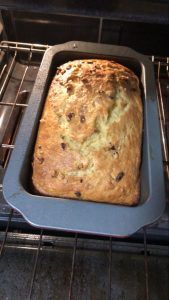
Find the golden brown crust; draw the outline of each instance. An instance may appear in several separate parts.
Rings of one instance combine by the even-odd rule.
[[[132,71],[123,66],[112,61],[93,59],[87,60],[79,60],[66,63],[59,68],[56,75],[53,80],[48,94],[40,123],[34,154],[33,169],[33,183],[35,188],[40,194],[52,196],[71,198],[128,205],[132,205],[137,203],[139,197],[140,181],[140,165],[142,130],[142,102],[140,96],[139,83],[138,79]]]

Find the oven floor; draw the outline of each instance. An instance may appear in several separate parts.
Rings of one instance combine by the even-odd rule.
[[[72,257],[72,251],[69,249],[61,249],[55,252],[51,250],[42,250],[39,257],[33,291],[31,299],[54,299],[63,300],[68,298]],[[77,249],[77,253],[72,293],[72,300],[101,300],[108,299],[108,255],[107,251],[90,251],[82,249],[80,250]],[[18,249],[6,248],[0,264],[0,300],[14,300],[27,299],[29,292],[32,271],[32,267],[35,256],[35,251],[30,249]],[[116,300],[136,300],[145,299],[144,256],[140,255],[112,252],[112,272],[111,299]],[[169,267],[169,261],[167,257],[151,256],[148,258],[149,272],[149,291],[150,299],[157,300],[161,299],[165,300],[169,300],[169,275],[168,271]]]

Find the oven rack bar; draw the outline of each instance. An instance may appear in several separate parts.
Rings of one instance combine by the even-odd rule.
[[[28,299],[31,299],[32,294],[33,290],[34,281],[36,276],[37,267],[39,255],[41,247],[42,239],[43,230],[41,229],[39,238],[38,247],[36,253],[34,264],[32,273],[30,287],[29,292]]]
[[[168,179],[169,177],[169,152],[166,135],[167,135],[166,131],[167,117],[165,113],[165,112],[162,89],[161,84],[161,72],[162,66],[161,61],[158,61],[157,66],[157,77],[156,82],[157,80],[157,92],[158,98],[157,96],[158,101],[159,119],[160,120],[161,134],[162,139],[163,151],[164,162],[166,162],[166,171]],[[168,64],[168,60],[169,58],[167,58],[167,62],[166,71],[168,78],[168,83],[169,81],[169,77]],[[169,82],[168,84],[168,94],[169,92]],[[169,144],[169,141],[168,142]]]
[[[5,41],[1,41],[0,45],[0,49],[4,51],[14,51],[29,52],[31,51],[33,53],[40,53],[44,54],[44,52],[51,46],[39,44],[24,43],[20,42]]]
[[[41,55],[41,59],[44,53],[49,47],[48,45],[44,45],[25,43],[5,41],[0,42],[0,50],[2,54],[4,52],[11,56],[11,61],[4,61],[4,65],[1,71],[0,76],[1,87],[0,92],[0,98],[2,99],[12,74],[13,69],[17,60],[19,53],[28,53],[28,58],[18,89],[14,98],[14,102],[10,102],[3,100],[0,103],[0,108],[4,106],[11,107],[11,111],[8,117],[8,121],[5,130],[6,132],[8,126],[11,121],[13,114],[15,108],[25,110],[28,105],[27,103],[20,103],[19,98],[26,75],[31,64],[33,55],[37,53]],[[163,147],[164,151],[164,161],[167,167],[167,173],[169,176],[169,156],[168,147],[165,128],[167,120],[164,111],[163,95],[161,85],[161,73],[166,72],[169,81],[169,75],[168,71],[169,67],[169,58],[161,58],[152,56],[151,59],[154,64],[154,66],[158,68],[156,77],[157,79],[158,104]],[[40,254],[43,249],[43,230],[41,229],[38,239],[38,243],[31,277],[28,299],[32,298],[38,263]],[[74,241],[72,249],[72,265],[70,274],[70,278],[68,298],[69,300],[73,299],[73,285],[75,274],[76,256],[78,249],[78,241],[79,243],[78,233],[75,232]],[[149,285],[148,254],[147,233],[147,229],[145,226],[143,235],[144,255],[145,295],[145,299],[149,300]],[[14,134],[10,136],[9,143],[1,142],[0,148],[6,150],[6,156],[3,155],[3,167],[5,168],[9,159],[12,150],[15,146],[14,140],[20,123],[18,121]],[[112,264],[112,252],[113,242],[111,236],[109,240],[108,257],[108,270],[107,275],[108,289],[107,287],[108,295],[108,299],[111,299],[111,291],[113,267]],[[2,242],[0,246],[0,257],[4,254],[13,214],[12,208],[8,217],[8,221]]]

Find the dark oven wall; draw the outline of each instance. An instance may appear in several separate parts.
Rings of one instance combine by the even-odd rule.
[[[169,4],[165,1],[140,1],[122,0],[120,1],[113,1],[113,4],[108,1],[104,1],[104,7],[102,1],[94,1],[94,4],[90,3],[91,1],[75,1],[51,1],[49,5],[43,1],[38,6],[39,1],[23,1],[7,1],[6,5],[1,4],[4,1],[0,1],[1,12],[8,40],[35,43],[41,43],[51,45],[66,42],[71,40],[75,40],[113,44],[128,46],[144,54],[150,55],[165,56],[169,56],[169,47],[167,42],[169,35],[169,16],[168,12]]]

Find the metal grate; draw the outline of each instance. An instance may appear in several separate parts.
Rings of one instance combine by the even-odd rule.
[[[25,79],[29,69],[32,65],[37,64],[34,60],[34,55],[38,54],[40,57],[39,64],[45,51],[50,46],[42,45],[10,42],[4,41],[0,45],[1,52],[0,55],[1,59],[0,80],[0,107],[6,107],[11,109],[4,111],[6,120],[5,126],[3,130],[4,133],[1,138],[0,149],[0,156],[1,166],[5,169],[12,150],[15,146],[15,139],[23,111],[28,105],[28,95],[27,91],[23,89]],[[151,58],[154,63],[157,87],[159,114],[162,137],[162,141],[164,156],[164,167],[166,175],[167,181],[169,177],[169,160],[168,139],[167,139],[169,132],[169,113],[167,116],[167,100],[169,96],[169,58],[161,58],[152,56]],[[4,99],[4,96],[12,75],[16,62],[21,59],[20,54],[24,54],[23,53],[27,55],[26,63],[24,63],[23,73],[18,84],[18,87],[13,98],[13,102],[8,102],[8,99]],[[35,245],[36,251],[30,284],[28,299],[32,298],[38,263],[40,253],[43,249],[43,243],[46,238],[46,235],[43,230],[40,230],[40,234],[33,237],[36,241]],[[142,247],[144,254],[144,269],[145,291],[145,299],[150,299],[149,275],[148,262],[147,228],[143,228],[143,234]],[[72,252],[72,262],[70,276],[68,299],[73,299],[73,286],[75,273],[77,250],[79,246],[79,236],[76,232],[73,237]],[[107,280],[108,286],[107,290],[108,292],[108,299],[112,299],[112,282],[113,278],[112,261],[112,250],[114,242],[111,237],[108,237],[108,250],[107,248],[108,258]],[[10,235],[10,227],[13,217],[14,211],[11,209],[8,215],[8,221],[4,233],[0,247],[0,258],[4,254],[5,248],[8,235]],[[2,191],[2,183],[0,187]]]
[[[167,107],[168,105],[167,101],[169,94],[169,56],[165,59],[158,59],[153,57],[152,60],[155,64],[156,70],[157,76],[156,74],[158,101],[159,115],[161,130],[162,141],[163,149],[163,153],[165,169],[167,177],[168,179],[169,177],[169,116]],[[164,83],[165,85],[165,90],[163,93],[163,89]],[[165,83],[165,82],[167,81],[166,85]]]

